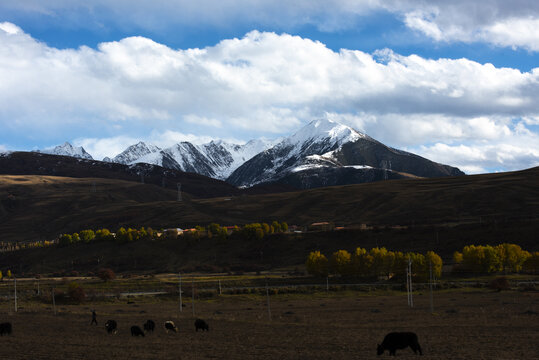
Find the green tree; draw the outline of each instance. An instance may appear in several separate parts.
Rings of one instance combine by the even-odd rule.
[[[73,240],[72,241],[72,236],[69,234],[62,234],[59,239],[59,245],[62,246],[67,246],[71,244],[72,244]]]
[[[80,238],[81,238],[83,242],[88,243],[93,240],[95,239],[95,234],[93,230],[89,229],[87,230],[82,230],[80,233]]]
[[[315,251],[310,253],[307,259],[306,264],[306,268],[308,273],[314,276],[327,276],[328,272],[328,261],[325,255],[321,254],[320,251]]]
[[[6,275],[8,279],[11,279],[12,278],[12,274],[11,270],[8,269]]]
[[[1,269],[0,271],[0,281],[4,280],[3,279],[3,275]]]
[[[289,228],[287,223],[286,222],[282,222],[281,225],[281,230],[284,232],[288,232],[288,228]]]
[[[274,221],[273,221],[271,225],[275,233],[283,231],[281,229],[281,224],[278,223],[280,222]]]
[[[72,236],[72,243],[77,243],[81,241],[81,239],[78,233],[74,233],[70,236]]]
[[[116,233],[115,237],[117,242],[122,243],[127,242],[128,240],[127,236],[127,232],[125,228],[124,227],[120,227],[116,232]]]
[[[95,236],[95,240],[101,241],[102,240],[113,240],[114,238],[110,231],[108,229],[104,228],[96,231]]]

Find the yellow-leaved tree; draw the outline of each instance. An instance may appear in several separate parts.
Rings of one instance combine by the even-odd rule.
[[[308,273],[315,276],[328,276],[328,260],[325,255],[324,255],[319,251],[315,251],[310,253],[307,259],[306,264],[306,268]]]
[[[344,250],[339,250],[334,252],[331,258],[330,267],[331,271],[342,276],[343,275],[349,275],[351,272],[351,255],[348,251]]]

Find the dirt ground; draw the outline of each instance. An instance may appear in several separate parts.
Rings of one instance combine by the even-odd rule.
[[[0,337],[0,358],[5,359],[363,359],[377,358],[376,347],[387,333],[393,331],[413,331],[417,333],[426,359],[539,359],[539,293],[514,291],[498,292],[476,289],[447,291],[434,294],[435,314],[430,314],[428,293],[414,295],[414,309],[407,306],[406,294],[373,296],[357,292],[328,294],[276,296],[270,298],[272,321],[268,320],[268,310],[265,297],[230,296],[208,301],[195,302],[196,316],[206,320],[211,328],[209,332],[195,332],[191,304],[187,303],[180,315],[177,303],[171,301],[122,303],[94,305],[58,306],[59,314],[55,317],[49,307],[42,305],[21,304],[22,308],[17,314],[9,313],[12,303],[0,303],[0,322],[9,321],[13,324],[13,335]],[[142,325],[149,318],[158,323],[155,332],[142,338],[130,337],[130,325]],[[116,319],[120,331],[112,335],[105,333],[104,324],[107,319]],[[179,327],[179,333],[167,334],[163,327],[164,320],[173,320]],[[404,359],[419,358],[409,348],[397,351],[397,357]],[[98,315],[99,326],[90,326],[91,309],[95,309]]]

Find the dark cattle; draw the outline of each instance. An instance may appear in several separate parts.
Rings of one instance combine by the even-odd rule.
[[[418,350],[421,356],[422,355],[422,351],[420,346],[418,342],[418,338],[416,334],[412,332],[393,332],[386,335],[382,343],[377,348],[377,355],[381,355],[385,350],[389,350],[389,354],[395,356],[397,349],[403,349],[409,346],[413,350],[416,355]]]
[[[117,331],[117,322],[114,320],[107,320],[106,324],[105,322],[105,327],[108,333],[116,333]]]
[[[197,332],[200,328],[203,331],[209,331],[209,326],[204,320],[200,319],[196,319],[195,324],[195,328]]]
[[[140,336],[144,337],[145,336],[144,333],[139,326],[134,325],[134,326],[131,327],[131,335],[134,336]]]
[[[4,334],[9,335],[12,333],[12,325],[10,322],[6,322],[4,323],[0,323],[0,336],[3,336]]]
[[[155,322],[151,320],[147,320],[147,322],[143,325],[144,331],[149,332],[153,332],[155,328]]]
[[[170,331],[172,331],[177,332],[178,330],[174,323],[171,321],[165,321],[164,325],[167,333]]]

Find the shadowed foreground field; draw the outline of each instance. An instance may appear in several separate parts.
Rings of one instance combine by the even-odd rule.
[[[190,303],[180,316],[177,303],[171,302],[98,305],[61,306],[57,317],[42,305],[25,305],[19,313],[7,315],[12,303],[1,302],[0,321],[12,321],[14,329],[13,335],[0,337],[0,357],[7,359],[95,359],[103,358],[130,359],[375,359],[376,346],[389,331],[413,331],[417,333],[424,352],[423,359],[539,359],[539,292],[494,292],[476,289],[435,293],[435,314],[430,314],[428,293],[416,294],[414,309],[407,308],[405,295],[367,295],[357,292],[288,297],[276,296],[271,298],[272,322],[268,321],[268,314],[265,297],[246,298],[235,296],[196,303],[197,316],[207,320],[210,326],[210,332],[195,332]],[[157,322],[156,331],[143,338],[131,338],[128,328],[135,323],[141,326],[148,318]],[[117,319],[119,330],[114,336],[106,334],[103,323],[108,319]],[[178,334],[166,334],[162,326],[164,320],[173,320],[179,327]],[[420,358],[409,349],[396,351],[398,357],[404,359]],[[99,327],[90,326],[90,311],[93,307],[98,312]]]

